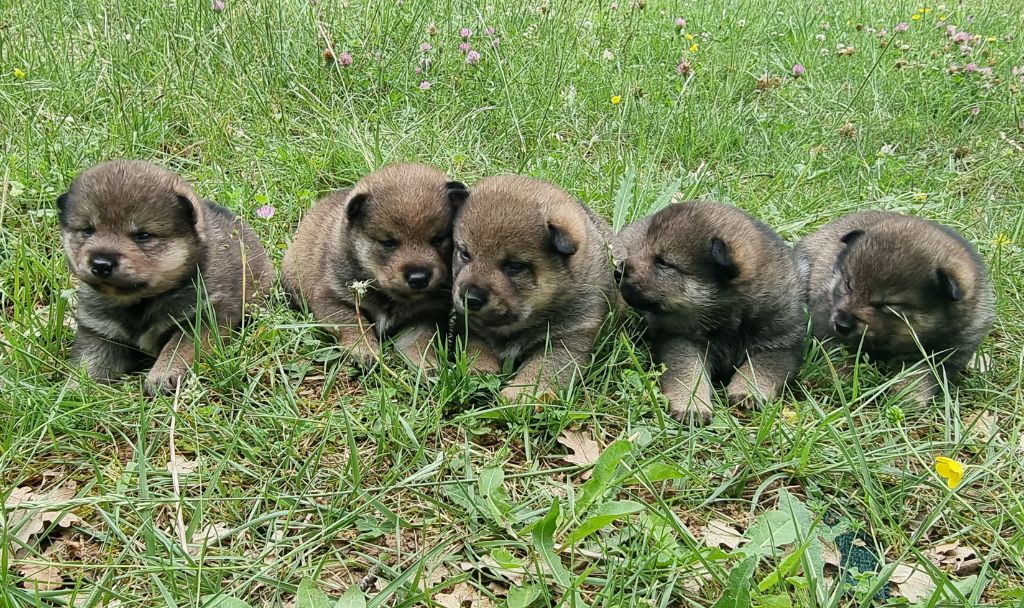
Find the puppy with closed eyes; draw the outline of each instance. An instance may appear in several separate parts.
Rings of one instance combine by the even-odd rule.
[[[505,175],[485,178],[471,188],[469,198],[457,216],[454,230],[456,251],[453,263],[454,281],[452,296],[458,317],[468,318],[467,350],[479,371],[498,371],[502,361],[511,360],[517,372],[501,395],[512,402],[531,391],[546,396],[569,386],[575,374],[589,363],[600,326],[617,304],[608,249],[611,232],[608,223],[551,183],[523,176]]]
[[[835,342],[897,365],[912,365],[928,357],[937,364],[940,377],[953,381],[959,376],[994,323],[994,295],[981,257],[961,235],[946,226],[920,218],[888,212],[872,211],[851,214],[832,222],[801,240],[796,247],[808,277],[812,335],[824,342]],[[898,389],[910,388],[912,398],[925,404],[938,392],[939,384],[930,372],[925,379],[909,376]]]
[[[672,416],[699,424],[709,423],[712,416],[712,384],[724,384],[729,402],[746,406],[779,397],[787,381],[798,373],[806,327],[803,310],[805,294],[794,252],[772,229],[735,207],[710,202],[694,201],[671,205],[627,228],[618,236],[616,250],[620,260],[615,273],[624,301],[641,311],[648,323],[647,335],[651,340],[656,360],[667,366],[660,383]]]
[[[361,367],[368,368],[377,361],[381,339],[396,337],[396,345],[414,364],[432,366],[436,361],[430,346],[433,336],[446,333],[451,311],[451,287],[452,224],[454,212],[469,194],[464,184],[449,180],[442,170],[421,164],[403,163],[384,167],[360,179],[352,188],[337,191],[320,200],[302,220],[282,263],[282,282],[296,307],[305,306]]]
[[[245,305],[269,293],[275,272],[262,245],[250,228],[226,209],[199,198],[190,185],[177,174],[144,161],[114,160],[91,167],[73,180],[67,192],[58,198],[62,242],[71,273],[79,280],[77,320],[78,331],[71,353],[72,361],[84,366],[90,378],[109,382],[151,364],[143,388],[148,395],[172,392],[192,365],[196,338],[201,346],[209,341],[211,331],[223,331],[241,324]],[[206,307],[213,310],[216,325],[203,327],[198,337],[190,333]]]

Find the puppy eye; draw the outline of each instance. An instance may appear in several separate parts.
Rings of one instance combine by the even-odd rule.
[[[661,269],[670,269],[673,267],[666,259],[659,255],[655,257],[654,262],[657,267]]]
[[[380,245],[386,249],[393,249],[397,247],[399,243],[396,239],[392,238],[386,238],[378,241]]]
[[[152,236],[149,232],[137,232],[132,235],[133,240],[137,242],[146,242],[151,240]]]
[[[844,280],[845,287],[847,291],[852,291],[852,288],[851,283],[849,277]]]
[[[903,304],[897,303],[882,303],[876,303],[871,305],[878,310],[878,311],[896,316],[903,314]]]
[[[528,267],[527,263],[511,260],[503,263],[502,268],[503,273],[510,277],[518,275],[525,271]]]
[[[94,235],[95,233],[95,228],[93,227],[88,227],[80,231],[83,237],[90,237]]]
[[[458,256],[461,262],[468,263],[472,259],[470,253],[463,247],[458,247]]]
[[[434,246],[438,246],[442,244],[450,238],[450,235],[447,233],[443,233],[435,236],[431,239],[431,244]]]

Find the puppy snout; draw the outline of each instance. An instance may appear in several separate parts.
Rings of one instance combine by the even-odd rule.
[[[422,267],[407,268],[404,272],[404,277],[407,284],[412,290],[420,290],[425,289],[429,284],[433,273],[430,269]]]
[[[834,326],[837,333],[841,336],[848,336],[854,332],[857,328],[858,323],[856,318],[854,316],[843,310],[836,311],[834,318]]]
[[[118,265],[117,256],[106,254],[94,254],[90,259],[90,270],[93,275],[100,278],[105,278],[110,277]]]
[[[488,300],[488,293],[482,289],[475,285],[470,285],[465,291],[463,295],[464,300],[468,309],[474,311],[478,311],[484,307]]]

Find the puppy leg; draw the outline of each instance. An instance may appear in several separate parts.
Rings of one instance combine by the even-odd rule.
[[[395,348],[406,357],[411,365],[427,370],[435,370],[438,366],[438,360],[434,345],[434,340],[441,330],[435,325],[419,325],[402,332],[394,340]]]
[[[704,348],[684,340],[675,339],[663,342],[656,349],[657,359],[666,365],[666,370],[661,379],[661,388],[669,403],[669,414],[677,420],[688,421],[692,424],[700,426],[710,423],[713,413],[711,384],[707,374],[705,361],[706,355]]]
[[[99,382],[109,383],[121,377],[127,373],[137,370],[145,357],[139,351],[112,341],[94,332],[85,326],[80,325],[71,352],[71,362],[84,367],[89,377]]]
[[[594,337],[593,332],[585,332],[585,335],[580,335],[570,342],[565,341],[553,346],[548,351],[538,353],[524,360],[515,376],[501,392],[502,396],[510,402],[514,402],[528,395],[536,395],[541,401],[547,401],[555,397],[558,390],[568,387],[573,377],[588,365],[591,360]]]
[[[748,353],[748,358],[735,372],[726,388],[726,391],[730,405],[751,409],[766,401],[777,399],[781,394],[786,382],[795,376],[799,368],[802,349],[799,347]]]
[[[144,382],[144,393],[148,396],[166,395],[173,394],[181,380],[192,367],[196,346],[192,340],[192,336],[181,331],[175,331],[164,346]],[[203,330],[199,337],[200,343],[199,348],[209,340],[209,330]]]
[[[380,348],[379,340],[372,322],[363,315],[358,317],[355,309],[347,303],[319,292],[309,299],[308,306],[311,313],[324,327],[325,331],[335,336],[343,350],[347,351],[355,364],[365,370],[374,366],[378,359]]]
[[[466,356],[469,362],[469,372],[475,374],[496,374],[501,372],[502,364],[497,355],[484,343],[471,337],[467,342],[465,349]]]

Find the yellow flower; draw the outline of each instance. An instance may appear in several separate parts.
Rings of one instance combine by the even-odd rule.
[[[699,48],[697,44],[695,43],[691,45],[689,49],[691,53],[695,53],[697,52]]]
[[[916,21],[921,19],[921,14],[917,13],[917,14],[912,15],[911,19]]]
[[[993,242],[996,247],[1004,247],[1012,244],[1012,240],[1004,233],[999,233],[996,237]]]
[[[685,37],[688,41],[692,41],[694,38],[693,34],[689,33],[688,32],[685,36]]]
[[[918,192],[913,195],[913,198],[918,201],[923,201],[927,200],[928,196],[928,194],[923,192]]]
[[[940,15],[938,19],[943,22],[946,21],[947,17],[946,15]]]
[[[986,38],[986,42],[991,43],[993,43],[997,41],[997,38],[993,36],[991,36]]]
[[[612,105],[617,105],[621,102],[621,98],[622,99],[620,95],[613,95],[610,100]]]
[[[925,14],[931,11],[931,8],[927,7],[922,7],[924,8],[919,8],[919,13],[924,14]]]
[[[961,463],[953,459],[943,456],[936,456],[935,468],[938,475],[946,480],[949,489],[954,489],[959,485],[963,478],[964,474],[964,468]]]
[[[13,73],[15,77],[15,78],[20,80],[25,79],[26,75],[26,73],[22,70],[18,68],[14,68]]]

